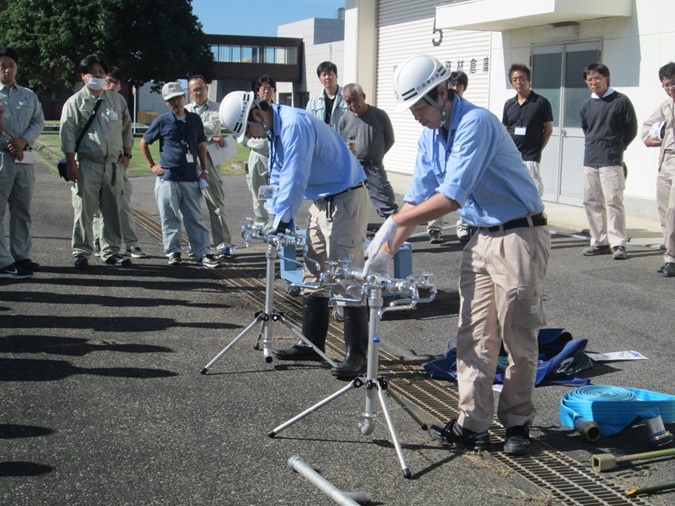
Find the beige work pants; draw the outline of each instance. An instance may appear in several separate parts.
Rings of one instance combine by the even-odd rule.
[[[502,343],[508,355],[508,364],[498,405],[498,418],[505,427],[530,424],[536,411],[532,400],[538,358],[537,331],[546,323],[542,306],[544,279],[550,251],[550,235],[547,226],[518,227],[500,233],[478,229],[463,251],[460,279],[460,317],[457,341],[457,363],[460,413],[458,421],[462,427],[478,432],[487,430],[492,422],[494,411],[493,384]]]

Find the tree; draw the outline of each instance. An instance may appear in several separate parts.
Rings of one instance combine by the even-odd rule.
[[[112,65],[120,67],[130,82],[138,86],[152,80],[160,82],[171,81],[199,73],[210,79],[213,72],[213,57],[197,18],[192,13],[192,0],[12,0],[6,10],[0,13],[0,44],[12,46],[20,54],[19,80],[28,84],[31,88],[48,91],[62,85],[70,89],[79,80],[78,65],[83,56],[96,52]]]

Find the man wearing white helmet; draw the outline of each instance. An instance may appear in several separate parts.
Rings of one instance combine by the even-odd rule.
[[[539,193],[517,149],[498,119],[488,111],[472,104],[455,94],[450,85],[450,73],[433,57],[422,55],[407,59],[396,69],[393,86],[398,99],[398,110],[410,109],[415,119],[425,127],[419,141],[418,155],[411,188],[399,213],[389,217],[369,245],[365,270],[382,270],[391,256],[417,226],[454,211],[477,230],[464,249],[459,283],[461,306],[457,336],[459,417],[443,427],[432,426],[430,433],[434,438],[463,444],[474,451],[489,447],[488,429],[492,421],[494,409],[492,385],[501,346],[507,350],[509,363],[498,405],[498,418],[506,428],[505,454],[522,455],[530,453],[529,429],[535,414],[532,398],[538,356],[537,331],[545,323],[541,304],[544,278],[550,250],[550,238]],[[434,173],[441,167],[446,173],[439,183]]]
[[[240,141],[244,138],[266,138],[269,142],[269,182],[275,189],[271,203],[267,206],[273,215],[270,229],[281,234],[287,229],[293,230],[295,217],[305,199],[312,200],[308,230],[308,256],[319,262],[320,268],[310,264],[304,280],[308,282],[316,281],[326,261],[352,257],[352,267],[363,266],[363,250],[370,201],[364,185],[366,177],[363,169],[336,131],[304,110],[263,101],[252,92],[237,91],[229,94],[222,101],[220,111],[223,126],[235,133]],[[346,305],[344,309],[344,334],[347,354],[343,363],[331,370],[339,379],[350,379],[365,371],[368,334],[368,319],[366,305]],[[323,352],[329,322],[328,291],[322,290],[310,293],[306,291],[303,300],[303,335]],[[320,356],[310,347],[301,342],[288,349],[275,352],[279,360],[321,360]]]

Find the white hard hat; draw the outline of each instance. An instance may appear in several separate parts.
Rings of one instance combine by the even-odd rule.
[[[434,57],[427,55],[418,55],[407,59],[398,66],[394,74],[393,83],[394,91],[398,102],[395,109],[398,112],[406,110],[416,103],[431,90],[439,84],[450,78],[450,73],[442,63]]]
[[[221,103],[219,110],[220,119],[224,128],[234,133],[237,137],[238,142],[242,142],[245,135],[249,112],[254,102],[255,95],[254,92],[234,91],[225,96]]]

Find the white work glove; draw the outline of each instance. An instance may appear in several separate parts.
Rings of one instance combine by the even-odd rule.
[[[390,216],[382,225],[371,241],[368,247],[367,247],[365,256],[369,258],[374,258],[384,245],[388,243],[388,249],[391,254],[394,245],[391,243],[398,229],[397,223]]]
[[[390,253],[382,249],[380,249],[377,253],[366,260],[362,273],[362,277],[365,278],[370,272],[374,273],[389,276],[389,269],[390,261],[392,257]]]
[[[267,224],[263,227],[262,232],[262,236],[267,236],[275,232],[274,222],[276,218],[276,216],[272,214],[268,214],[268,220]]]

